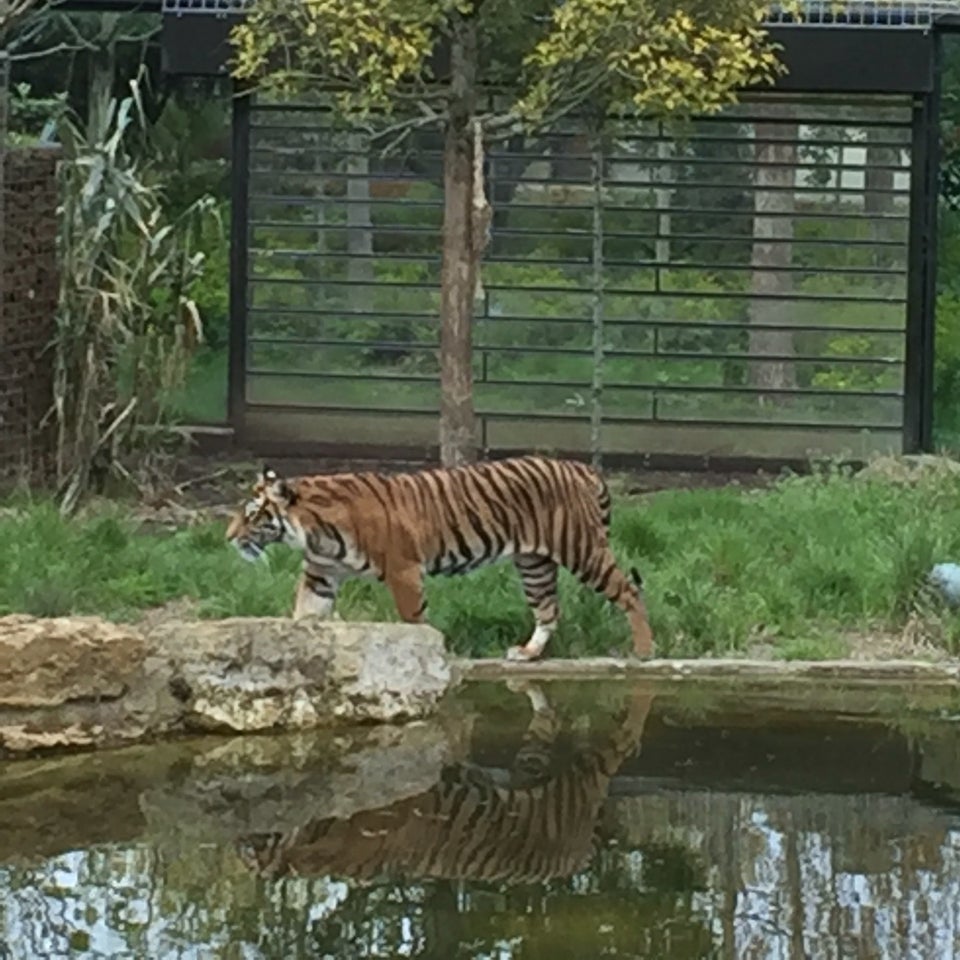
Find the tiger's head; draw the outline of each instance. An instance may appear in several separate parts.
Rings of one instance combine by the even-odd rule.
[[[265,549],[272,543],[284,543],[296,547],[302,547],[303,536],[300,526],[290,514],[291,507],[296,503],[297,495],[293,487],[272,469],[265,466],[260,477],[253,487],[253,495],[238,510],[230,521],[226,534],[228,542],[232,543],[246,560],[255,561],[262,557]]]

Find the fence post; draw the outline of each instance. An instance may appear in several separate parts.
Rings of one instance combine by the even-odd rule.
[[[232,101],[231,198],[231,237],[230,248],[228,414],[229,425],[233,428],[235,443],[242,444],[245,428],[247,348],[248,333],[247,312],[249,245],[248,215],[249,209],[250,142],[250,94],[235,86]]]
[[[592,285],[591,306],[593,355],[591,393],[591,427],[590,431],[591,459],[593,467],[598,470],[602,467],[603,444],[602,439],[603,405],[603,371],[605,355],[604,306],[604,249],[603,214],[604,160],[603,147],[600,135],[596,132],[591,139],[592,229]]]
[[[939,183],[941,71],[941,38],[939,33],[934,36],[932,89],[916,97],[912,119],[906,332],[903,415],[903,453],[929,452],[933,445],[934,364]]]

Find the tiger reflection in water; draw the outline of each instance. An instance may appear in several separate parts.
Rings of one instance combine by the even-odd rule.
[[[512,686],[526,693],[534,712],[505,784],[485,769],[459,763],[448,766],[432,789],[383,808],[359,812],[348,819],[318,818],[286,833],[249,835],[238,842],[238,853],[248,868],[261,876],[334,875],[364,881],[391,874],[440,879],[466,879],[526,883],[568,877],[585,867],[594,854],[596,826],[611,780],[626,759],[638,752],[653,697],[637,688],[632,690],[620,724],[601,744],[557,757],[556,742],[562,726],[542,687],[522,680]]]

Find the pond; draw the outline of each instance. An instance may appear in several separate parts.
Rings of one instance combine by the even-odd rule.
[[[709,683],[656,684],[619,681],[466,684],[430,722],[391,728],[363,728],[272,737],[207,738],[56,759],[21,761],[0,766],[0,958],[86,957],[189,958],[552,958],[943,958],[960,955],[960,694],[947,688],[931,693],[884,687],[731,688]]]

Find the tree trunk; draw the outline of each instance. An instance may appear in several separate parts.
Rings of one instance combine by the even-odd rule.
[[[655,176],[654,200],[658,210],[655,249],[655,256],[658,274],[665,267],[669,267],[670,261],[671,206],[673,199],[673,173],[670,161],[673,150],[673,142],[667,138],[663,124],[659,124],[656,151],[658,163],[654,168]]]
[[[475,159],[474,130],[477,44],[475,23],[469,18],[457,16],[452,41],[449,117],[445,134],[443,250],[441,281],[440,381],[441,388],[439,437],[441,462],[445,466],[454,466],[476,460],[477,444],[473,399],[472,345],[472,324],[479,263],[489,216],[489,207],[478,208],[478,191],[483,186],[474,180],[483,173]]]
[[[794,353],[793,333],[787,326],[792,305],[784,296],[792,291],[792,275],[786,270],[792,263],[793,215],[795,208],[795,184],[798,128],[795,123],[771,122],[756,124],[756,188],[754,196],[755,210],[753,229],[751,294],[758,299],[750,301],[749,312],[750,322],[759,325],[785,325],[785,329],[754,329],[749,333],[749,384],[757,388],[784,389],[796,387],[795,366],[789,358],[756,362],[755,357],[772,356],[788,358]]]

